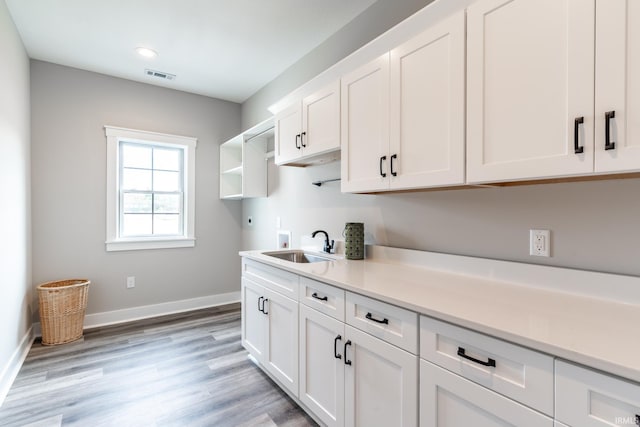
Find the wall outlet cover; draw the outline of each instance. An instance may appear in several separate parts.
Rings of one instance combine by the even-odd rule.
[[[550,237],[550,230],[545,230],[531,229],[530,232],[530,255],[535,256],[550,257],[550,248],[551,244]]]

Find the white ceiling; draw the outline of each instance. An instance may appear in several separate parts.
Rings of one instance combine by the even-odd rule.
[[[31,58],[241,103],[374,3],[375,0],[5,0]],[[144,75],[145,67],[178,76],[173,82]],[[160,55],[153,59],[144,59],[133,50],[139,45],[153,49]]]

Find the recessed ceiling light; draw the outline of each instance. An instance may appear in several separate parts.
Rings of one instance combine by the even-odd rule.
[[[159,55],[157,52],[149,48],[142,47],[138,47],[134,50],[140,55],[147,58],[153,58]]]

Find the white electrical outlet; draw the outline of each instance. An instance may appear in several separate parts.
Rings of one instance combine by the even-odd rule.
[[[128,276],[126,280],[126,286],[128,289],[136,287],[135,286],[135,276]]]
[[[532,229],[530,232],[530,255],[535,256],[550,257],[550,230],[539,230]]]

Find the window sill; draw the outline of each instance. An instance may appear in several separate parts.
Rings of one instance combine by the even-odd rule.
[[[183,248],[195,247],[195,238],[177,238],[157,239],[152,239],[120,240],[106,241],[106,252],[117,251],[141,250],[156,249]]]

